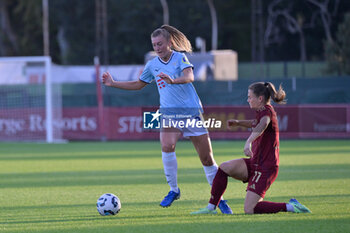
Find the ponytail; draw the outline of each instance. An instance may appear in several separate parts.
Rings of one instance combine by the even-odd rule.
[[[268,102],[270,101],[270,97],[275,103],[281,104],[285,104],[286,102],[285,100],[286,94],[282,87],[282,85],[280,85],[278,91],[276,91],[276,89],[274,85],[270,82],[258,82],[251,84],[249,87],[250,91],[251,89],[255,95],[259,97],[259,96],[263,96],[265,97],[265,101]]]
[[[192,47],[190,42],[184,34],[176,28],[169,25],[162,25],[162,26],[154,31],[151,35],[151,37],[155,37],[161,35],[162,35],[169,41],[171,41],[172,46],[171,48],[176,51],[183,52],[192,52]]]

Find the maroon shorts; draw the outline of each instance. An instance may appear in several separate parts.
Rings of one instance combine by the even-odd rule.
[[[251,191],[257,194],[263,198],[264,198],[266,192],[271,185],[275,180],[277,178],[278,172],[278,167],[274,167],[266,169],[267,168],[262,168],[256,164],[252,164],[250,160],[251,159],[244,159],[248,169],[248,180],[244,182],[244,183],[248,182],[247,191]]]

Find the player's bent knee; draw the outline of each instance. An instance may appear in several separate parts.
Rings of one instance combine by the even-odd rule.
[[[168,144],[166,145],[162,145],[162,151],[165,152],[174,152],[175,150],[175,144]]]
[[[236,168],[235,166],[231,166],[233,165],[228,161],[226,162],[225,162],[221,164],[219,165],[221,166],[219,166],[221,170],[222,170],[226,173],[235,178],[237,174],[236,175],[237,170],[236,172]]]
[[[219,165],[221,166],[219,166],[221,170],[226,171],[224,172],[228,172],[228,170],[230,167],[228,163],[229,162],[223,162],[223,163]]]

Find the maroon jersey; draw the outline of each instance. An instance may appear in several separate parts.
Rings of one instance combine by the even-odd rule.
[[[252,123],[254,128],[260,121],[262,117],[267,116],[270,118],[270,122],[267,127],[261,135],[252,142],[252,149],[253,155],[251,159],[251,162],[263,168],[267,168],[278,167],[279,163],[279,131],[277,117],[276,113],[274,109],[271,105],[265,105],[263,110],[256,110],[256,122]]]

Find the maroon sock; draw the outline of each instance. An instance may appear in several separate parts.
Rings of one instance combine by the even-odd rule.
[[[282,212],[280,211],[286,212],[286,203],[279,203],[275,202],[261,201],[262,202],[258,202],[254,209],[254,213],[260,214],[265,213],[273,213]]]
[[[228,180],[228,174],[227,174],[222,170],[219,168],[213,181],[211,192],[211,197],[209,201],[209,203],[210,203],[217,206],[222,196],[226,189]]]

